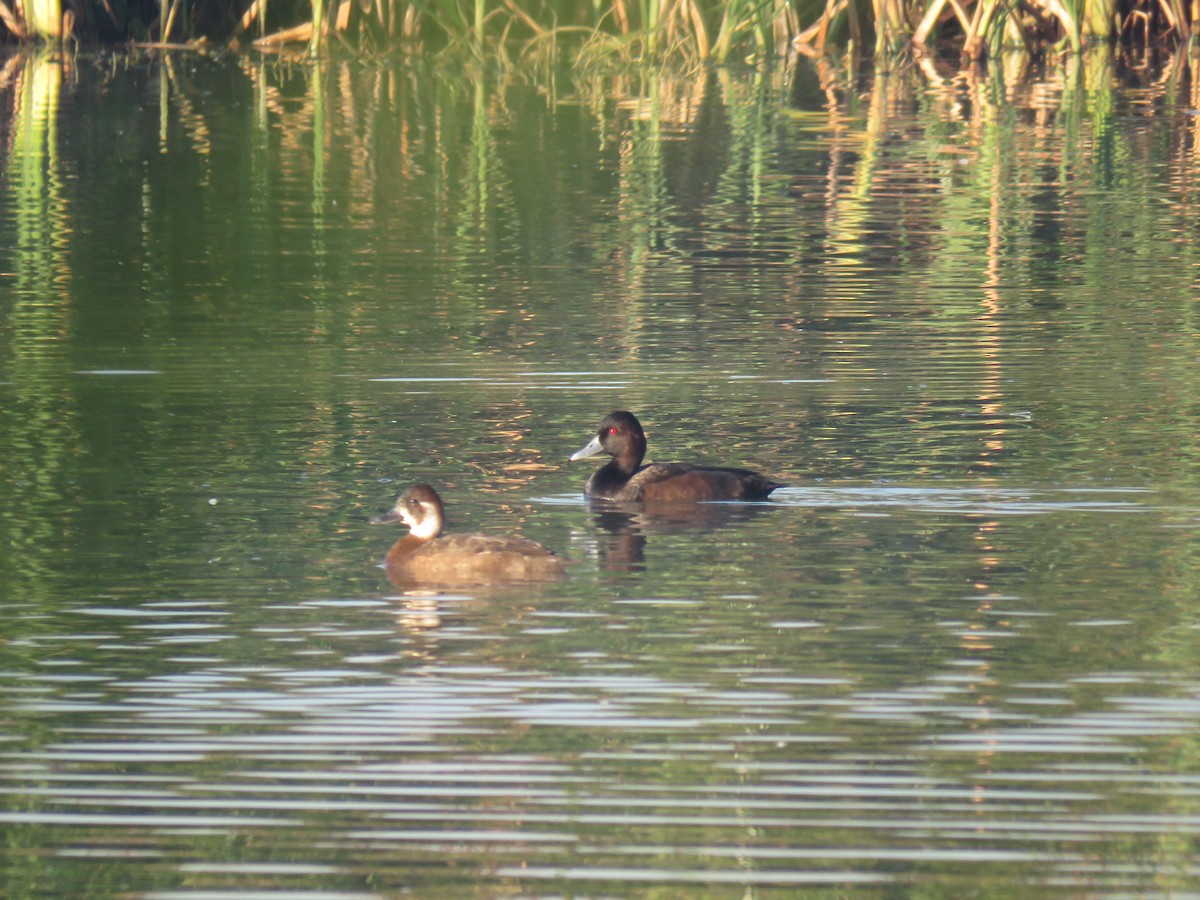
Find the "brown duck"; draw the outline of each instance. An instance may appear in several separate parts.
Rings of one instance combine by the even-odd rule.
[[[707,467],[675,463],[656,463],[641,465],[646,452],[647,442],[640,421],[629,411],[614,411],[605,417],[591,441],[570,457],[571,462],[604,452],[614,458],[594,472],[585,486],[585,497],[602,500],[651,502],[737,500],[757,501],[766,500],[770,493],[783,485],[751,470],[736,468]]]
[[[544,581],[559,577],[565,571],[566,561],[533,540],[513,537],[476,534],[442,534],[445,518],[443,505],[437,492],[428,484],[417,484],[399,498],[392,509],[372,520],[372,524],[383,524],[402,520],[411,531],[391,547],[383,564],[389,577],[395,583],[482,584],[509,581]]]

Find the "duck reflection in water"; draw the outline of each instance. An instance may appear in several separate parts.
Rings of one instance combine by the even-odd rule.
[[[604,418],[591,442],[569,457],[571,462],[606,452],[613,459],[594,472],[586,484],[584,494],[590,499],[626,502],[688,503],[725,500],[763,501],[782,484],[753,471],[739,468],[709,467],[676,463],[656,463],[641,465],[648,444],[639,420],[629,411],[614,411]]]
[[[433,585],[484,585],[523,581],[529,582],[554,580],[565,572],[566,561],[538,543],[522,538],[476,534],[443,534],[445,516],[442,502],[436,491],[428,484],[417,484],[398,499],[392,509],[372,520],[372,525],[403,521],[411,531],[390,548],[383,565],[390,580],[399,586],[418,584]]]
[[[597,550],[601,568],[612,573],[637,571],[643,568],[646,546],[651,535],[692,531],[709,531],[747,522],[778,508],[774,504],[748,503],[611,502],[588,499],[586,506],[595,518],[601,537]]]

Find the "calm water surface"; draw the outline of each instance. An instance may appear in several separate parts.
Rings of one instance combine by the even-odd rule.
[[[10,59],[3,69],[0,190],[0,893],[7,897],[984,896],[1186,896],[1200,888],[1199,411],[1200,132],[1194,58],[1130,69],[1094,59],[1045,73],[1005,65],[975,76],[921,65],[878,78],[808,61],[675,79],[476,72],[382,63],[304,65],[255,58]],[[454,529],[529,535],[573,561],[562,583],[443,592],[396,589],[376,565],[398,533],[366,524],[415,480],[440,489]],[[565,463],[611,408],[634,409],[648,428],[652,457],[751,466],[789,483],[768,502],[653,511],[588,507],[579,493],[595,461]]]

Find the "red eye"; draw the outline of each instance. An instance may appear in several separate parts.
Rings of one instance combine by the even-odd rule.
[[[614,435],[619,433],[619,428],[615,426],[609,427],[608,433]]]

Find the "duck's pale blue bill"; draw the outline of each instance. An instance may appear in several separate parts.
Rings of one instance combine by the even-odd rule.
[[[603,451],[603,447],[599,435],[595,435],[588,444],[570,456],[568,461],[575,461],[593,456]]]
[[[369,524],[375,525],[391,523],[400,520],[401,516],[395,509],[386,512],[370,520]]]

